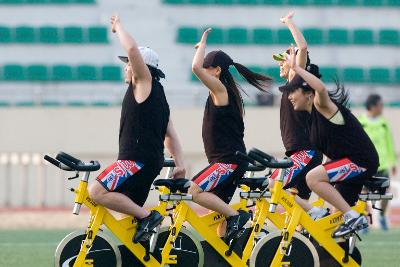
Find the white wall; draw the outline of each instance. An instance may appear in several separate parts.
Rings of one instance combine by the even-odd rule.
[[[118,136],[120,112],[120,108],[2,108],[0,112],[0,185],[0,207],[5,205],[16,206],[40,206],[44,204],[48,206],[70,206],[72,202],[72,194],[66,189],[72,186],[78,181],[67,182],[65,177],[74,175],[59,170],[52,166],[34,163],[33,155],[40,159],[46,153],[54,154],[61,150],[85,160],[99,160],[103,168],[116,159],[118,148]],[[245,135],[246,148],[257,147],[277,156],[283,156],[283,148],[280,136],[279,123],[279,108],[247,108],[245,119],[246,130]],[[182,142],[188,171],[187,177],[191,177],[206,166],[207,162],[203,150],[201,135],[201,127],[203,110],[199,108],[174,108],[171,115]],[[396,151],[400,153],[400,125],[398,121],[400,114],[400,109],[386,109],[385,114],[391,124],[395,141]],[[154,203],[157,199],[157,193],[152,191],[148,203]],[[28,162],[23,162],[24,153],[28,156]],[[4,162],[4,155],[8,155],[8,163]],[[91,175],[91,181],[99,173]],[[356,110],[357,114],[363,110]]]

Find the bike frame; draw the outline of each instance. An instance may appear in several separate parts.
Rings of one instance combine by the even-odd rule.
[[[282,231],[282,239],[271,265],[274,267],[281,267],[283,258],[288,251],[290,251],[290,245],[297,226],[301,225],[337,262],[343,266],[359,266],[351,256],[347,263],[343,262],[342,260],[345,255],[345,251],[331,236],[332,233],[343,221],[341,212],[337,212],[333,214],[316,221],[314,221],[296,202],[294,196],[287,193],[283,188],[282,178],[276,181],[272,190],[271,207],[270,212],[275,212],[276,205],[278,204],[282,205],[288,215],[285,225]],[[360,199],[354,207],[352,207],[354,210],[362,214],[367,215],[366,208],[366,200]]]

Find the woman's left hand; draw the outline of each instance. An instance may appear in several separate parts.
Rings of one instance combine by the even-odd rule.
[[[209,28],[204,31],[200,42],[195,45],[195,49],[199,49],[197,48],[202,44],[206,44],[207,39],[208,35],[212,30],[212,28]]]
[[[111,29],[114,34],[116,31],[116,27],[120,24],[120,20],[118,15],[116,14],[114,15],[112,15],[110,21],[111,19],[111,26],[112,24]]]
[[[280,20],[281,22],[285,24],[292,19],[294,15],[294,11],[290,11],[285,17],[281,17]]]

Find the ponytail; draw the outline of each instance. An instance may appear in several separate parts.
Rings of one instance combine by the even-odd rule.
[[[273,79],[269,77],[261,74],[256,73],[239,63],[234,62],[233,64],[239,73],[245,80],[258,89],[265,92],[270,86]]]
[[[260,74],[254,72],[242,65],[233,61],[225,52],[219,50],[208,53],[204,60],[203,65],[204,68],[213,67],[220,67],[221,69],[220,79],[227,89],[232,91],[235,96],[236,102],[242,116],[244,113],[244,109],[243,100],[241,95],[239,89],[247,95],[247,94],[233,78],[232,74],[228,71],[230,66],[234,66],[242,77],[249,83],[261,91],[265,92],[269,88],[272,81],[270,77]]]
[[[336,104],[338,104],[347,108],[349,107],[349,96],[348,92],[345,88],[343,83],[341,83],[337,77],[334,77],[333,79],[336,86],[337,87],[333,90],[328,91],[329,96],[332,101]]]

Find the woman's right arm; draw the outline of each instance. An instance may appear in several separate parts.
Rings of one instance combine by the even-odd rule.
[[[137,44],[133,37],[122,27],[119,17],[116,15],[111,16],[112,32],[116,33],[122,46],[126,52],[128,56],[132,69],[133,75],[137,81],[143,81],[141,80],[151,81],[151,74],[142,57]]]
[[[334,115],[337,111],[338,107],[333,102],[329,96],[328,91],[324,83],[318,78],[296,64],[296,58],[297,57],[293,56],[295,52],[293,46],[291,46],[290,51],[290,57],[289,61],[291,69],[298,75],[315,91],[314,103],[316,107],[324,116],[329,118]]]
[[[192,71],[199,79],[213,94],[217,95],[220,93],[226,93],[225,87],[219,79],[207,73],[203,66],[205,54],[206,43],[209,32],[211,32],[211,28],[208,28],[203,34],[200,42],[195,46],[196,50],[195,56],[194,56],[192,64]]]

